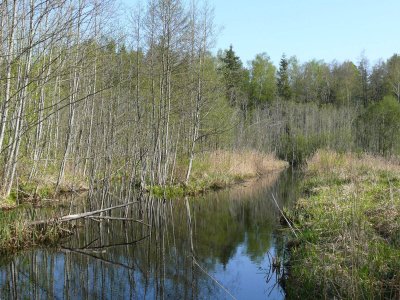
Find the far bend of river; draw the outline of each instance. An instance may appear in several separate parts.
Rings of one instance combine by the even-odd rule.
[[[128,208],[113,210],[112,217],[126,217],[152,224],[151,228],[138,222],[100,219],[88,219],[81,221],[77,233],[66,239],[55,249],[37,249],[20,253],[12,258],[0,258],[0,299],[233,299],[284,299],[285,295],[278,281],[277,271],[271,268],[272,257],[283,255],[285,237],[279,229],[279,213],[270,194],[274,194],[280,206],[288,205],[294,201],[298,173],[288,170],[278,174],[272,174],[254,182],[249,182],[233,188],[211,193],[191,199],[160,200],[156,199],[144,199]],[[100,200],[74,199],[58,211],[58,215],[95,210]],[[36,211],[26,213],[32,218],[40,219],[44,217],[44,209]],[[121,201],[115,196],[106,206],[118,205]]]

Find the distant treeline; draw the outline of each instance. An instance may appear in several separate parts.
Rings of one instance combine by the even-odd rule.
[[[366,151],[383,155],[400,154],[400,56],[395,54],[385,62],[381,61],[372,66],[364,56],[356,64],[350,61],[327,63],[315,60],[300,64],[296,57],[287,58],[284,54],[277,68],[265,53],[257,55],[246,69],[231,47],[224,51],[220,51],[218,55],[226,97],[230,104],[239,108],[242,113],[242,131],[236,136],[240,145],[246,144],[266,150],[276,151],[279,155],[295,164],[301,162],[319,147],[328,147],[341,151]]]
[[[68,185],[71,189],[86,184],[92,191],[97,185],[107,190],[116,179],[130,192],[135,187],[157,184],[164,186],[174,181],[178,172],[184,171],[184,181],[189,182],[193,161],[198,152],[224,148],[252,148],[262,151],[274,151],[293,163],[300,163],[313,150],[322,146],[343,150],[366,150],[387,155],[399,153],[399,131],[400,57],[395,55],[387,61],[371,67],[365,57],[356,65],[351,62],[327,64],[321,61],[313,61],[301,64],[294,58],[283,57],[277,69],[266,54],[258,55],[246,69],[231,47],[215,56],[210,51],[216,36],[212,9],[205,4],[196,2],[185,5],[179,0],[148,0],[144,7],[136,6],[120,32],[114,29],[117,14],[113,1],[73,0],[40,1],[36,0],[7,1],[0,2],[0,188],[4,197],[14,197],[22,184],[49,185],[58,191]]]

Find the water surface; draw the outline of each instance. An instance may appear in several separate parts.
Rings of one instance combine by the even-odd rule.
[[[278,271],[271,268],[273,257],[283,255],[284,236],[279,228],[279,213],[271,196],[275,195],[280,206],[289,204],[293,200],[296,180],[292,172],[286,171],[281,174],[273,174],[257,181],[247,183],[234,188],[191,199],[181,199],[169,200],[145,198],[128,208],[115,210],[104,217],[128,218],[144,222],[98,219],[89,219],[81,221],[76,234],[66,240],[56,249],[40,249],[21,253],[14,257],[0,259],[0,299],[7,299],[232,299],[232,296],[238,299],[284,299],[284,292],[280,284]],[[73,200],[60,211],[59,215],[96,209],[101,201],[105,206],[119,204],[122,200],[115,196],[106,198]],[[40,219],[40,213],[31,213]]]

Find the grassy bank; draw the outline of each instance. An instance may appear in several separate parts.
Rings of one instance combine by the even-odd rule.
[[[71,168],[67,168],[65,172],[64,178],[56,190],[58,174],[54,168],[50,167],[39,172],[41,173],[30,178],[30,168],[28,167],[33,162],[27,161],[25,165],[20,167],[18,171],[18,178],[12,188],[9,196],[5,197],[0,196],[0,210],[9,210],[18,207],[18,205],[23,204],[30,203],[35,205],[40,204],[42,200],[50,200],[59,198],[63,194],[74,192],[84,192],[88,190],[88,179],[83,177],[82,175],[72,171]]]
[[[291,250],[290,270],[288,284],[288,298],[329,298],[350,299],[399,299],[400,295],[400,165],[398,160],[390,160],[367,155],[339,154],[328,151],[318,151],[308,163],[303,186],[303,196],[291,212],[291,216],[300,233],[300,246]]]
[[[166,187],[166,196],[175,196],[194,195],[208,191],[222,189],[244,181],[259,177],[269,173],[281,170],[289,165],[285,162],[278,159],[272,154],[266,154],[249,150],[232,152],[234,151],[228,151],[221,150],[217,151],[204,153],[197,155],[194,161],[191,176],[188,184],[184,184],[187,167],[185,163],[178,165],[174,182],[176,183]],[[157,186],[152,188],[153,193],[159,196],[164,195],[164,191],[161,187]]]
[[[19,250],[25,249],[41,245],[52,245],[58,241],[62,237],[71,233],[66,229],[56,224],[45,226],[31,226],[23,207],[19,208],[8,210],[0,210],[0,256],[2,256],[13,253]]]
[[[85,191],[86,189],[81,178],[77,176],[74,178],[68,173],[57,193],[55,193],[56,179],[56,175],[50,172],[47,176],[38,176],[29,181],[26,176],[21,176],[7,198],[0,199],[0,256],[14,253],[20,250],[26,249],[38,246],[47,246],[56,244],[63,237],[70,234],[71,225],[67,224],[62,225],[54,223],[44,226],[33,226],[30,224],[35,218],[39,209],[42,213],[45,210],[51,212],[47,215],[43,213],[43,217],[51,217],[55,208],[63,204],[60,200],[64,194],[68,194],[72,191],[79,192]]]
[[[175,196],[192,195],[211,190],[223,188],[258,176],[285,168],[287,164],[277,159],[272,155],[266,155],[251,151],[234,152],[221,151],[198,155],[194,162],[192,175],[189,184],[183,185],[187,164],[177,165],[175,180],[176,184],[168,186],[165,191],[168,196]],[[47,179],[37,178],[28,184],[22,181],[13,191],[10,197],[1,203],[0,210],[0,255],[12,253],[19,250],[41,245],[50,245],[55,243],[69,232],[57,224],[52,224],[46,227],[34,227],[30,225],[31,216],[26,215],[28,210],[24,206],[30,207],[41,204],[43,199],[58,197],[54,192],[54,181]],[[158,196],[164,195],[164,190],[156,186],[150,189]]]
[[[7,255],[17,252],[17,251],[39,246],[50,246],[55,244],[63,237],[70,234],[71,224],[63,224],[51,223],[45,226],[32,226],[31,222],[38,219],[52,218],[55,213],[56,209],[63,205],[64,195],[68,195],[73,191],[75,195],[79,192],[84,192],[87,188],[84,179],[69,168],[66,168],[64,179],[60,185],[56,194],[57,173],[56,169],[49,167],[46,169],[41,170],[40,174],[29,178],[30,169],[30,165],[27,161],[26,165],[22,166],[18,169],[18,179],[13,187],[9,196],[0,200],[0,255]]]

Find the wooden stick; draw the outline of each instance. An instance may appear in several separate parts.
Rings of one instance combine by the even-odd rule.
[[[298,237],[298,235],[297,234],[291,225],[289,221],[286,217],[282,210],[280,208],[276,200],[274,195],[272,194],[271,194],[276,205],[279,211],[287,223],[289,227],[292,231],[296,237],[297,239]]]
[[[46,224],[54,222],[67,222],[84,218],[97,214],[115,209],[120,208],[121,208],[137,203],[141,202],[139,201],[134,201],[136,202],[131,202],[124,204],[104,209],[78,214],[64,216],[60,218],[58,218],[47,220],[41,220],[30,223],[31,226]]]
[[[193,261],[199,268],[202,271],[207,275],[223,289],[232,299],[236,300],[237,298],[226,288],[215,278],[210,274],[203,268],[200,265],[197,261],[193,255],[192,257]]]

